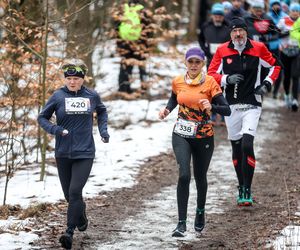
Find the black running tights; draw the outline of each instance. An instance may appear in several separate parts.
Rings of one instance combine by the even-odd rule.
[[[87,181],[90,174],[93,163],[93,158],[83,159],[56,158],[58,173],[60,181],[63,191],[65,197],[68,202],[67,219],[67,226],[75,228],[80,222],[80,217],[82,216],[84,208],[84,202],[82,196],[82,191]]]
[[[191,173],[190,169],[191,157],[193,160],[194,177],[196,182],[197,194],[197,208],[201,209],[205,208],[206,197],[207,191],[207,173],[213,152],[214,148],[214,138],[213,136],[205,138],[197,139],[184,138],[178,135],[173,133],[172,140],[172,144],[178,166],[179,166],[179,176],[177,188],[177,199],[179,220],[186,220],[187,216],[187,210],[189,194],[189,186],[191,177]]]

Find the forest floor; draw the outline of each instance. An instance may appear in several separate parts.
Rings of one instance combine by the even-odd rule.
[[[268,165],[267,171],[257,171],[254,176],[253,187],[255,202],[252,207],[237,207],[235,202],[236,190],[236,184],[231,184],[232,193],[221,203],[223,213],[206,213],[206,228],[200,235],[196,235],[190,225],[187,233],[194,236],[181,239],[175,239],[171,237],[171,231],[175,228],[177,208],[176,203],[176,185],[178,174],[174,169],[176,163],[172,152],[151,158],[141,167],[137,179],[137,183],[133,187],[109,192],[103,192],[97,197],[86,200],[88,217],[90,222],[88,229],[83,233],[76,231],[74,238],[73,249],[210,249],[272,249],[271,242],[279,235],[281,230],[288,225],[300,225],[300,217],[295,216],[295,212],[300,209],[300,114],[289,112],[283,107],[279,107],[276,111],[280,117],[279,124],[262,146],[259,160],[261,165]],[[41,228],[48,228],[40,232],[40,240],[34,243],[34,248],[51,249],[61,249],[57,239],[64,230],[66,206],[65,201],[51,206],[43,216],[39,217],[37,225]],[[160,228],[166,227],[171,230],[162,238],[154,236],[151,230],[151,217],[157,217],[161,223]],[[225,127],[215,127],[215,142],[216,146],[220,143],[226,141],[227,132]],[[167,209],[163,208],[157,211],[154,204],[165,204],[167,198],[173,200],[172,213]],[[130,246],[125,247],[118,243],[119,239],[132,241]],[[161,194],[172,188],[171,197]],[[152,215],[145,215],[143,211],[149,209],[153,211]],[[156,245],[146,245],[150,238]],[[275,112],[266,108],[262,112]],[[188,219],[192,226],[193,218]],[[139,246],[135,241],[142,241]],[[158,227],[152,224],[154,229]]]

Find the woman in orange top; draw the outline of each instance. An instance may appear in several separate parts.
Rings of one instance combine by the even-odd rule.
[[[172,236],[177,237],[185,237],[188,199],[189,195],[189,185],[191,177],[190,167],[191,157],[193,158],[194,177],[196,182],[197,192],[197,206],[194,227],[197,232],[201,232],[205,224],[205,218],[204,214],[207,189],[207,172],[214,148],[213,127],[210,118],[211,112],[214,111],[222,115],[227,116],[231,114],[229,106],[222,94],[222,90],[213,77],[206,75],[203,69],[205,62],[205,56],[203,51],[197,47],[187,50],[185,57],[185,64],[187,68],[187,74],[174,78],[172,84],[172,94],[166,107],[159,112],[159,118],[163,119],[179,104],[178,118],[173,130],[172,141],[173,148],[179,168],[179,176],[177,188],[177,198],[179,221],[177,227],[173,232]]]

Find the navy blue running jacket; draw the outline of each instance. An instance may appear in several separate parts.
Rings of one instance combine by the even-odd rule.
[[[65,86],[54,92],[39,115],[38,118],[38,122],[43,129],[49,133],[55,135],[55,157],[60,158],[80,159],[83,158],[95,158],[95,147],[93,135],[93,114],[95,110],[97,114],[98,127],[101,137],[109,137],[107,130],[107,123],[108,117],[106,108],[102,102],[97,92],[82,86],[80,90],[76,92],[67,90],[69,89]],[[55,124],[49,120],[55,112],[56,124]],[[68,134],[62,137],[62,132],[64,129],[68,130]]]

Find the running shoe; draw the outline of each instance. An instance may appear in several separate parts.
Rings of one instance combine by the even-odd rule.
[[[182,220],[183,221],[179,221],[176,228],[173,230],[172,237],[183,237],[186,235],[184,234],[186,231],[186,221]]]
[[[251,189],[249,188],[245,188],[244,191],[244,201],[243,205],[246,206],[251,206],[253,205],[253,201],[251,193]]]
[[[291,98],[289,94],[288,95],[284,94],[284,100],[287,108],[290,109],[292,105]]]
[[[196,232],[200,232],[204,229],[205,223],[205,214],[204,209],[198,209],[197,207],[196,214],[194,224],[194,228]]]
[[[244,204],[244,187],[242,186],[238,186],[238,190],[237,203],[238,206],[243,206]]]
[[[74,228],[68,227],[65,233],[60,237],[59,241],[61,244],[62,248],[69,249],[73,248],[72,247],[73,236],[74,232]]]
[[[292,110],[292,111],[297,112],[299,107],[299,104],[297,100],[295,99],[293,99],[292,102],[291,106]]]

